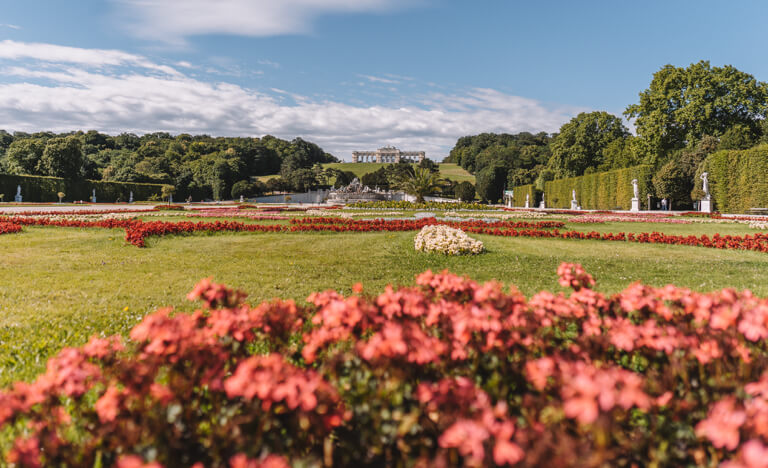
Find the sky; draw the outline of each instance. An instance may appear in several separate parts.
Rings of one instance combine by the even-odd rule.
[[[757,0],[727,2],[707,0],[645,1],[395,0],[0,0],[0,127],[10,131],[65,131],[94,129],[112,134],[162,131],[220,136],[275,136],[288,139],[299,137],[312,141],[343,160],[351,160],[351,152],[393,145],[405,150],[425,150],[430,159],[441,161],[460,137],[485,132],[554,132],[579,112],[603,110],[619,116],[648,86],[654,73],[666,64],[681,66],[708,59],[714,67],[728,64],[768,82],[768,2]]]

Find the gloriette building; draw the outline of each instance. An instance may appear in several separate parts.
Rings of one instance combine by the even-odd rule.
[[[374,151],[353,151],[353,162],[365,162],[388,163],[398,163],[402,161],[421,163],[425,158],[425,151],[404,151],[392,146],[386,146]]]

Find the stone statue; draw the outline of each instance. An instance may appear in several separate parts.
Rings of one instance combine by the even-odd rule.
[[[633,198],[638,199],[639,199],[639,192],[638,185],[638,181],[637,179],[633,179],[631,182],[633,186]]]
[[[529,194],[526,194],[526,198],[525,200],[527,205],[529,202]]]
[[[22,202],[21,187],[19,184],[17,187],[17,192],[14,198],[15,202]]]
[[[92,192],[92,198],[91,196],[92,203],[96,203],[96,193],[94,188]]]
[[[700,179],[702,180],[702,189],[705,195],[705,198],[710,198],[708,179],[708,172],[704,172],[700,175]]]
[[[132,190],[131,192],[130,190],[129,201],[127,202],[132,203],[133,203],[134,199]]]
[[[576,192],[574,188],[572,191],[572,200],[575,201],[576,201]]]

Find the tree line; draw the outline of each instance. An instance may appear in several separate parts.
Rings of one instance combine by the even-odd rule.
[[[639,94],[639,102],[626,108],[623,116],[635,122],[636,135],[631,134],[622,118],[602,111],[581,113],[562,126],[557,133],[484,134],[459,138],[445,162],[455,162],[475,175],[478,195],[485,200],[500,200],[503,189],[532,183],[541,191],[546,181],[645,164],[655,167],[653,183],[657,197],[677,200],[678,206],[690,205],[699,195],[693,182],[707,156],[715,151],[727,149],[745,149],[768,142],[768,84],[732,66],[714,67],[706,60],[685,67],[665,66],[655,73],[648,88]]]
[[[234,193],[252,196],[269,191],[286,190],[304,190],[322,185],[332,175],[322,171],[319,164],[340,161],[315,144],[299,138],[289,141],[268,135],[261,138],[227,137],[181,134],[175,136],[164,132],[151,133],[140,136],[128,133],[113,136],[92,130],[57,134],[50,132],[27,133],[0,131],[0,173],[47,176],[105,181],[167,184],[174,186],[177,198],[210,199],[229,199]],[[282,175],[265,183],[258,181],[257,176],[278,174]]]

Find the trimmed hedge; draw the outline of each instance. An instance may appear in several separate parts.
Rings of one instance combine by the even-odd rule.
[[[751,208],[768,208],[768,151],[768,143],[745,150],[731,150],[719,151],[710,155],[705,161],[702,169],[709,171],[710,192],[717,210],[723,212],[734,213],[747,212]],[[701,189],[700,170],[697,174],[696,188]]]
[[[4,194],[4,202],[14,201],[14,197],[17,191],[17,186],[21,185],[23,202],[58,202],[57,192],[65,192],[65,200],[90,200],[93,190],[96,190],[97,202],[115,202],[119,198],[127,203],[131,190],[136,201],[149,199],[153,195],[160,196],[162,184],[129,183],[86,180],[70,180],[54,177],[19,175],[0,174],[0,194]]]
[[[632,179],[638,179],[639,196],[642,207],[646,199],[648,193],[653,193],[651,178],[653,174],[653,167],[648,165],[640,165],[627,168],[546,182],[544,194],[547,208],[570,208],[572,197],[572,190],[576,189],[576,197],[578,202],[583,209],[592,209],[609,210],[617,208],[627,210],[631,208],[631,201],[633,194]]]
[[[529,197],[529,207],[533,208],[537,206],[537,191],[533,184],[525,185],[514,187],[513,204],[514,207],[524,207],[525,203],[526,195],[530,196]]]

